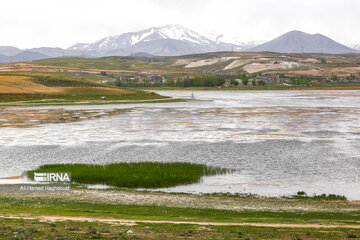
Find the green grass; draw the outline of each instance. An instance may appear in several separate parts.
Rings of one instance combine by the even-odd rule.
[[[66,67],[78,68],[83,69],[96,69],[117,70],[121,71],[121,70],[138,72],[151,71],[164,71],[187,72],[192,72],[192,70],[186,69],[181,69],[164,66],[159,64],[159,62],[147,62],[148,59],[140,58],[123,58],[119,59],[109,58],[97,58],[99,59],[91,58],[69,57],[63,58],[53,58],[33,61],[34,64],[49,66]]]
[[[274,223],[297,224],[330,224],[339,225],[344,224],[357,226],[360,219],[359,211],[336,211],[332,209],[330,204],[327,212],[318,211],[314,208],[305,208],[301,210],[292,210],[276,211],[263,209],[251,210],[224,210],[204,208],[196,208],[172,207],[148,205],[130,205],[115,203],[106,203],[91,198],[75,200],[71,194],[60,195],[14,194],[0,194],[0,215],[23,215],[28,217],[46,215],[81,217],[112,218],[118,219],[143,220],[194,222],[243,223]],[[213,239],[342,239],[360,237],[360,229],[332,228],[328,229],[324,228],[260,227],[244,226],[200,226],[189,224],[174,224],[166,223],[160,224],[142,223],[138,222],[136,226],[129,226],[96,222],[78,222],[68,221],[51,223],[34,220],[10,219],[0,218],[0,238],[8,239],[16,239],[13,235],[17,235],[18,239],[81,239],[85,238],[114,239]],[[292,199],[276,199],[285,205],[294,201],[301,201]],[[352,204],[345,201],[338,201],[331,204],[345,205]],[[302,200],[312,204],[318,202],[322,204],[322,200]],[[219,203],[225,203],[228,197],[224,196],[219,199]],[[125,233],[130,229],[134,232],[130,235]]]
[[[144,205],[129,205],[112,203],[92,202],[92,200],[67,200],[66,196],[57,199],[37,197],[22,197],[24,198],[6,196],[2,195],[0,198],[0,213],[9,214],[27,213],[36,214],[74,216],[96,217],[119,218],[137,220],[158,220],[181,221],[218,222],[228,223],[237,222],[280,223],[301,223],[356,224],[360,219],[360,214],[356,211],[335,212],[295,211],[250,210],[237,211],[201,208],[190,208]],[[279,199],[279,201],[284,201],[284,205],[287,201]]]
[[[246,226],[201,226],[185,224],[159,224],[139,223],[133,226],[110,224],[95,222],[75,222],[71,221],[57,222],[45,222],[36,220],[14,219],[5,219],[0,219],[0,238],[5,239],[124,239],[150,239],[154,240],[171,239],[198,239],[202,240],[213,239],[292,239],[296,240],[305,239],[333,239],[331,240],[358,238],[360,235],[360,230],[350,229],[318,229],[284,228],[254,227]],[[130,229],[132,233],[127,233]]]
[[[178,185],[189,184],[199,182],[201,177],[211,175],[226,173],[226,169],[211,167],[204,165],[188,163],[168,163],[146,162],[141,162],[137,163],[117,163],[106,165],[67,164],[56,164],[44,165],[35,170],[27,172],[32,179],[34,172],[72,172],[72,181],[82,184],[104,184],[112,186],[130,188],[157,188],[170,187]]]
[[[104,104],[109,103],[111,104],[118,100],[127,101],[157,100],[162,99],[167,99],[171,100],[171,98],[166,97],[159,95],[155,93],[150,93],[139,91],[133,91],[129,93],[121,94],[115,94],[112,92],[105,89],[90,89],[86,88],[84,89],[68,89],[65,93],[51,94],[36,93],[32,94],[21,93],[17,94],[0,94],[0,103],[19,102],[26,101],[24,102],[50,103],[79,104],[86,104],[86,102],[80,102],[83,101],[99,101],[94,104]],[[100,99],[104,96],[107,98],[104,100]]]
[[[99,104],[114,103],[110,101],[117,100],[126,100],[133,101],[150,100],[169,99],[155,93],[151,93],[135,92],[124,94],[115,94],[105,90],[101,89],[72,89],[63,94],[44,94],[40,93],[30,94],[0,94],[0,103],[2,102],[6,103],[11,102],[16,102],[23,101],[34,102],[43,103],[41,102],[72,103],[74,104],[78,101],[89,101],[95,100],[99,101],[95,104]],[[107,98],[104,100],[100,100],[104,96]],[[79,102],[82,104],[86,104],[86,102]]]
[[[31,81],[47,86],[54,87],[114,87],[104,84],[97,83],[101,80],[104,80],[104,78],[100,76],[94,75],[76,75],[69,73],[54,73],[32,72],[0,72],[0,76],[18,76],[29,77]]]
[[[50,87],[104,87],[105,85],[100,84],[90,81],[68,78],[69,77],[54,76],[48,75],[50,76],[37,76],[32,79],[33,82],[41,84]]]
[[[289,196],[285,196],[282,198],[297,199],[301,199],[308,200],[306,199],[319,200],[327,200],[344,201],[348,199],[346,197],[342,195],[328,194],[315,195],[311,196],[307,195],[304,191],[300,191],[295,195]]]

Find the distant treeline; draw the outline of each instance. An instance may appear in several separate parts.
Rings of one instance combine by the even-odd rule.
[[[116,82],[116,85],[122,87],[151,87],[149,86],[156,87],[164,86],[169,87],[213,87],[222,86],[225,82],[226,81],[225,77],[219,76],[204,75],[202,76],[196,76],[192,78],[187,78],[176,80],[172,79],[168,79],[163,82],[159,80],[155,81],[145,80],[143,82],[139,82],[128,80],[119,80],[119,78]]]
[[[174,80],[167,80],[164,85],[166,86],[173,87],[211,87],[222,86],[225,82],[225,78],[221,76],[214,76],[207,75],[203,76],[197,76],[193,78],[186,78],[175,82]]]

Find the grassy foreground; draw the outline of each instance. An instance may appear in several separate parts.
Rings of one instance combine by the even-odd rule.
[[[117,163],[105,165],[70,164],[58,164],[44,165],[35,170],[27,172],[32,179],[35,172],[72,172],[72,181],[82,184],[104,184],[117,187],[136,188],[158,188],[169,187],[178,185],[195,183],[200,181],[201,177],[205,176],[226,173],[226,169],[211,167],[204,165],[189,163],[169,163],[147,162],[141,162],[137,163]]]
[[[316,229],[284,228],[259,227],[245,226],[201,226],[185,224],[162,224],[140,223],[131,226],[125,225],[108,224],[99,222],[76,222],[72,221],[58,222],[46,222],[35,220],[13,219],[0,219],[0,238],[9,239],[124,239],[150,239],[154,240],[163,239],[248,239],[287,239],[291,240],[312,239],[357,239],[360,234],[360,230],[350,229]]]
[[[352,224],[356,226],[360,220],[359,212],[355,211],[342,212],[306,211],[276,211],[259,209],[253,210],[229,210],[189,207],[173,207],[150,205],[144,205],[122,204],[103,202],[88,200],[77,200],[75,199],[67,200],[65,196],[58,198],[36,197],[36,196],[20,198],[16,197],[0,196],[0,213],[5,214],[17,214],[26,213],[40,215],[64,216],[98,218],[126,219],[130,220],[171,221],[213,223],[244,223],[248,222],[255,223],[270,223],[307,224]],[[280,199],[285,205],[288,202]],[[226,197],[220,199],[226,201]]]
[[[0,218],[0,238],[9,239],[114,239],[244,239],[339,239],[358,238],[360,234],[359,224],[360,218],[358,211],[338,211],[329,207],[328,211],[303,210],[291,211],[276,211],[260,209],[246,210],[225,210],[196,207],[172,207],[149,205],[130,205],[118,203],[105,203],[93,199],[81,200],[71,199],[71,194],[52,197],[35,195],[0,195],[0,215],[7,218]],[[41,220],[46,215],[50,220],[52,216],[62,216],[63,220],[52,222]],[[333,206],[346,206],[352,204],[345,201],[333,201]],[[125,219],[132,220],[131,225],[116,223],[117,219]],[[281,205],[293,204],[294,200],[278,199]],[[305,205],[322,205],[323,201],[311,200]],[[281,226],[275,224],[305,224],[292,227],[288,225]],[[11,219],[17,216],[22,216],[35,219]],[[219,202],[226,202],[228,197],[220,197]],[[161,223],[145,222],[143,220],[154,221],[165,221]],[[242,223],[245,225],[231,226],[231,223]],[[326,227],[326,224],[339,224],[333,227]],[[266,205],[267,200],[257,200]],[[67,220],[67,216],[79,218]],[[101,221],[112,218],[113,222]],[[175,224],[167,221],[177,221],[181,223]],[[193,223],[200,222],[205,223],[198,225]],[[209,224],[211,223],[221,223],[222,225]],[[212,198],[207,195],[201,198]],[[245,200],[239,197],[239,201]],[[261,224],[269,225],[261,227]]]

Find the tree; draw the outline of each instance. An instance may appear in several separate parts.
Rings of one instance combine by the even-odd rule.
[[[253,79],[252,84],[254,86],[258,85],[256,84],[256,80],[254,79]]]
[[[331,80],[336,81],[338,81],[338,77],[339,76],[335,75],[331,77]]]
[[[246,74],[242,73],[244,74],[240,74],[239,77],[239,78],[243,80],[246,79],[247,79],[247,78]]]
[[[225,82],[225,78],[221,76],[214,76],[207,75],[203,76],[196,76],[193,78],[186,78],[184,79],[179,81],[179,85],[182,87],[207,87],[222,86]]]
[[[166,86],[173,87],[175,86],[175,83],[173,79],[168,79],[166,80],[164,85]]]
[[[231,79],[230,82],[231,85],[238,86],[239,84],[239,82],[234,79]]]
[[[248,79],[243,79],[242,82],[243,85],[248,85]]]
[[[265,86],[266,84],[266,82],[262,80],[261,79],[258,83],[259,86]]]

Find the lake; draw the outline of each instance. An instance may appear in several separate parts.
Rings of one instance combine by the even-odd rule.
[[[49,109],[63,109],[87,111],[95,110],[102,111],[121,108],[129,110],[119,114],[77,122],[41,124],[26,128],[0,128],[0,177],[14,176],[47,163],[102,163],[148,161],[160,161],[167,162],[184,161],[236,169],[235,173],[223,176],[205,177],[201,183],[161,190],[196,193],[203,192],[232,192],[251,193],[269,196],[287,195],[302,191],[312,194],[328,193],[345,195],[350,199],[360,199],[359,169],[360,168],[360,91],[174,91],[157,91],[163,95],[190,99],[194,93],[195,100],[186,102],[112,105],[102,105],[39,107],[25,108],[45,111]]]

